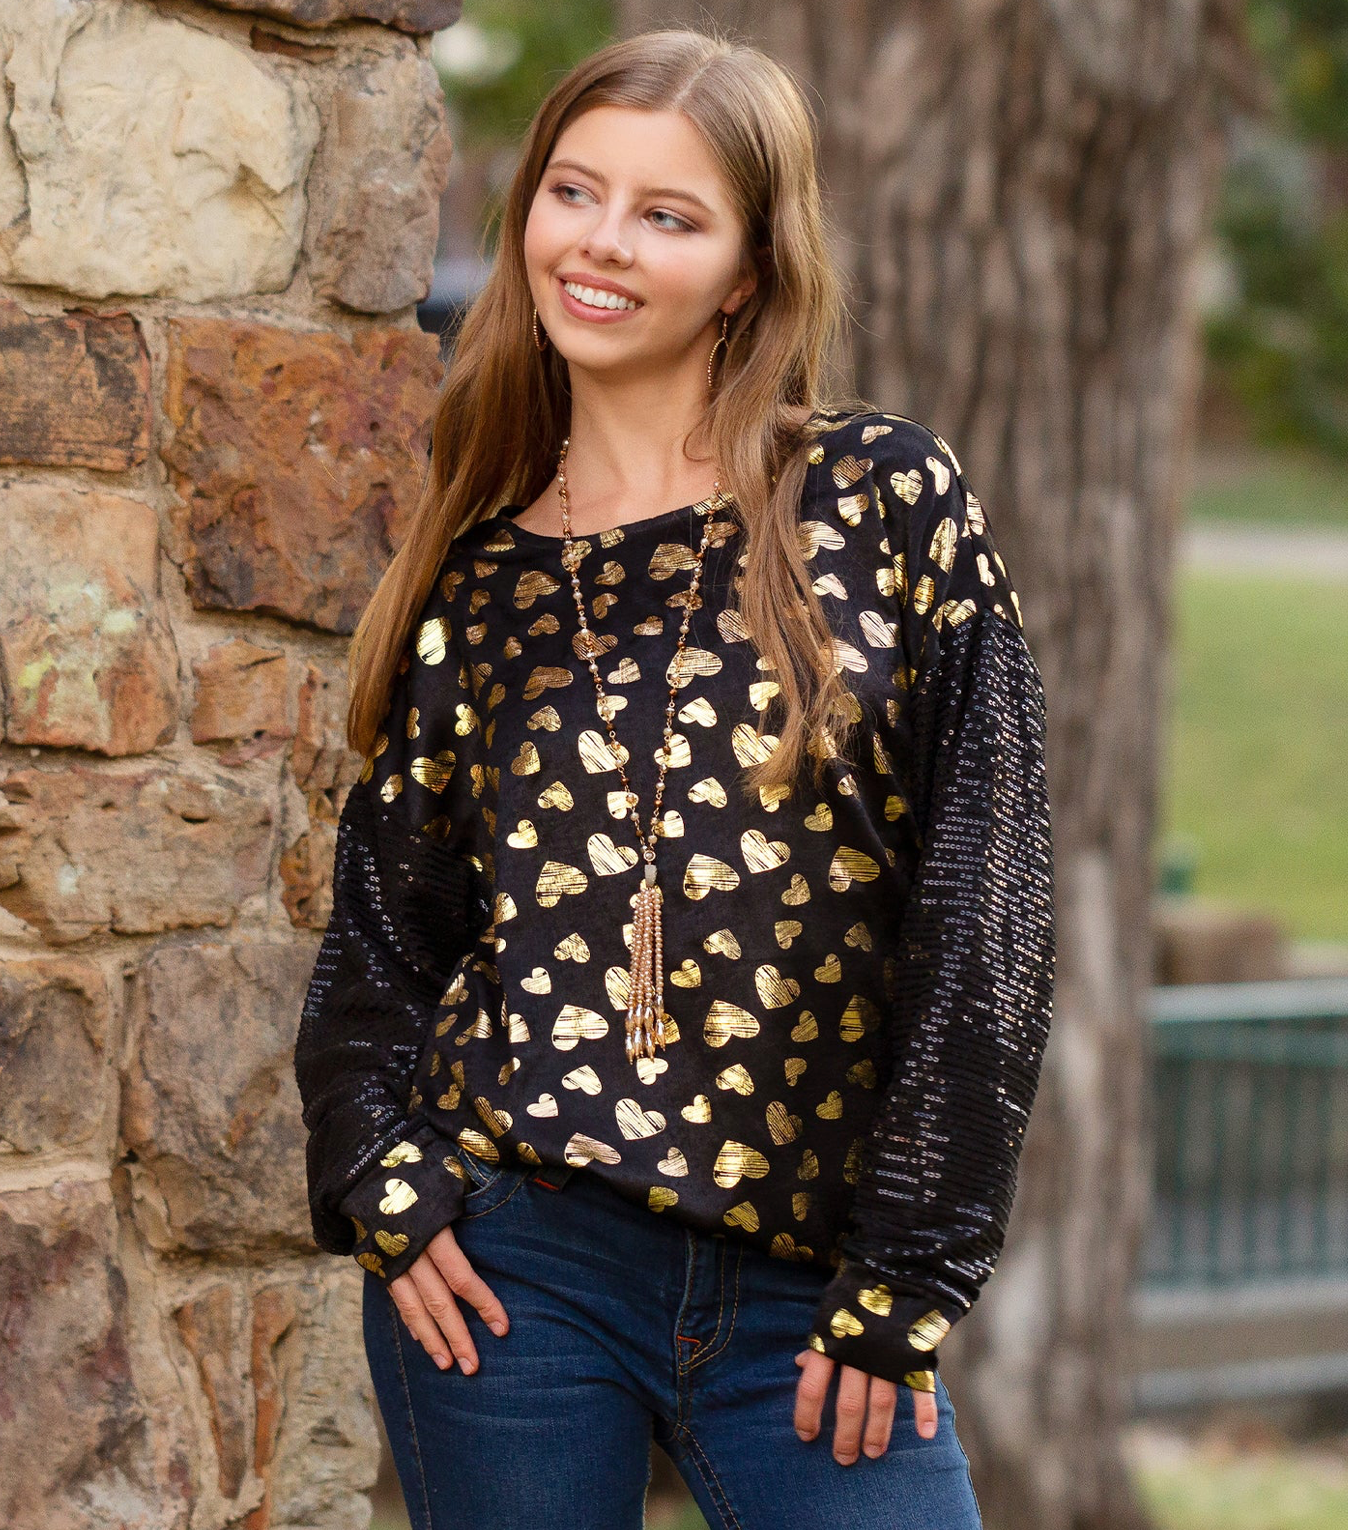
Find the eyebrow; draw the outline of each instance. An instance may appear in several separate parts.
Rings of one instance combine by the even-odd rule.
[[[714,211],[700,198],[691,192],[671,187],[646,187],[640,189],[647,195],[678,198],[693,203],[714,217]],[[567,168],[576,170],[591,177],[603,185],[607,185],[607,178],[599,172],[572,159],[556,159],[547,166],[548,170]]]

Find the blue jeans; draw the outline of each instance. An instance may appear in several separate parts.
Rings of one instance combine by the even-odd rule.
[[[815,1439],[803,1443],[793,1426],[797,1365],[828,1271],[767,1255],[725,1235],[704,1235],[623,1199],[592,1172],[490,1166],[463,1152],[471,1183],[454,1233],[468,1260],[503,1303],[512,1326],[498,1339],[468,1302],[456,1298],[479,1355],[478,1371],[441,1370],[406,1328],[384,1281],[366,1272],[362,1321],[367,1358],[413,1530],[638,1530],[643,1525],[653,1440],[673,1459],[709,1526],[757,1530],[789,1524],[871,1530],[981,1530],[981,1520],[949,1393],[937,1372],[937,1434],[925,1440],[915,1430],[913,1392],[901,1385],[888,1450],[844,1466],[832,1455],[837,1369]]]

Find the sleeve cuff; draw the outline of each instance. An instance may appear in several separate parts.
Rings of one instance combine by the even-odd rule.
[[[462,1210],[465,1188],[462,1166],[444,1137],[427,1124],[409,1130],[342,1198],[339,1210],[353,1222],[356,1240],[351,1252],[360,1265],[388,1282],[405,1272],[440,1230],[454,1221]]]
[[[938,1345],[965,1310],[943,1299],[912,1295],[895,1289],[886,1276],[862,1263],[846,1259],[822,1294],[807,1345],[840,1363],[919,1391],[935,1392]]]

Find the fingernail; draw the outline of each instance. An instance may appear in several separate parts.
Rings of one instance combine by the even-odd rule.
[[[504,1322],[498,1320],[489,1324],[492,1332],[498,1336],[503,1335],[506,1330],[506,1326]]]
[[[435,1354],[433,1358],[438,1367],[443,1369],[447,1367],[449,1363],[448,1355],[442,1354]]]
[[[461,1362],[461,1368],[466,1372],[472,1373],[476,1368],[476,1362],[470,1359],[466,1359]]]

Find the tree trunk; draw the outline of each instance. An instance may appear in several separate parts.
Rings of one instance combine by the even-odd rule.
[[[620,9],[623,36],[655,26],[711,22],[765,49],[801,78],[820,120],[823,171],[851,289],[851,362],[863,398],[931,425],[952,445],[987,510],[1017,589],[1047,692],[1060,951],[1054,1025],[1024,1153],[1014,1216],[997,1272],[942,1354],[989,1530],[1126,1530],[1149,1523],[1127,1473],[1120,1431],[1131,1410],[1127,1364],[1131,1298],[1150,1200],[1149,1044],[1141,1005],[1153,974],[1151,904],[1158,765],[1168,698],[1173,546],[1192,437],[1200,364],[1196,274],[1224,156],[1223,110],[1255,77],[1236,0],[929,0],[686,4],[629,0]]]

